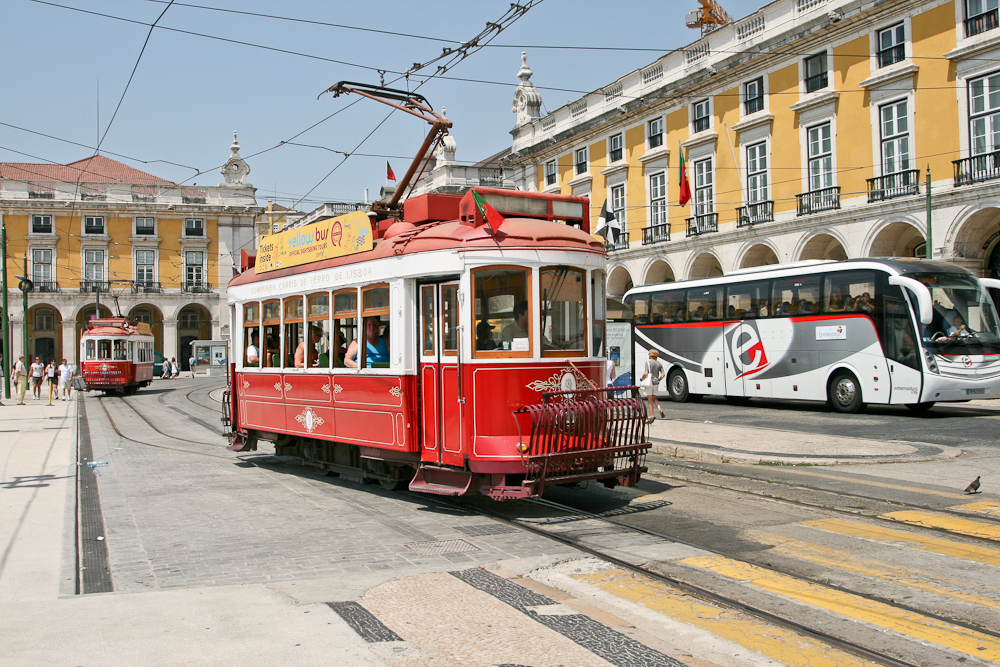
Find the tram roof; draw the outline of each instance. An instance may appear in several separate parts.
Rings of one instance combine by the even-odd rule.
[[[489,233],[489,226],[473,226],[457,220],[436,222],[417,225],[406,222],[398,222],[392,225],[370,251],[310,263],[271,271],[258,275],[254,267],[231,279],[229,285],[234,286],[295,275],[330,268],[357,264],[390,257],[445,250],[469,251],[498,249],[504,250],[545,249],[582,251],[605,254],[604,245],[600,240],[577,228],[563,223],[527,218],[505,218],[496,239]]]

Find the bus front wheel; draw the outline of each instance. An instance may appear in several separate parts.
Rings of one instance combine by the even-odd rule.
[[[829,402],[835,411],[843,413],[855,413],[863,409],[861,387],[855,376],[847,371],[839,371],[831,379],[828,390]]]
[[[668,374],[667,386],[670,397],[674,402],[686,402],[689,397],[689,390],[688,383],[686,376],[682,370],[675,368]]]

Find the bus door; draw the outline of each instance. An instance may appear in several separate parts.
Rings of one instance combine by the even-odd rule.
[[[766,317],[768,305],[768,282],[727,285],[726,296],[726,325],[723,339],[724,347],[726,385],[725,392],[729,396],[771,397],[771,380],[758,377],[769,366],[768,353],[768,320],[760,319],[762,312]]]
[[[462,409],[459,382],[458,281],[420,285],[419,363],[420,396],[422,408],[422,460],[443,465],[464,466],[461,437]]]
[[[889,399],[890,404],[906,404],[919,402],[922,389],[922,378],[920,352],[914,330],[910,310],[904,296],[897,286],[894,291],[891,287],[886,289],[883,301],[883,313],[881,338],[891,381],[891,391]]]

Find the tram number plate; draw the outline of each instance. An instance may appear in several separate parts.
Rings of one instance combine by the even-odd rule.
[[[980,395],[985,394],[985,388],[972,388],[964,390],[967,395]]]

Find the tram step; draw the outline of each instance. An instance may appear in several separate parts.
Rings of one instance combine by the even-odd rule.
[[[427,466],[422,466],[417,469],[416,474],[409,484],[409,489],[412,491],[451,496],[466,495],[473,480],[474,475],[470,472]]]

